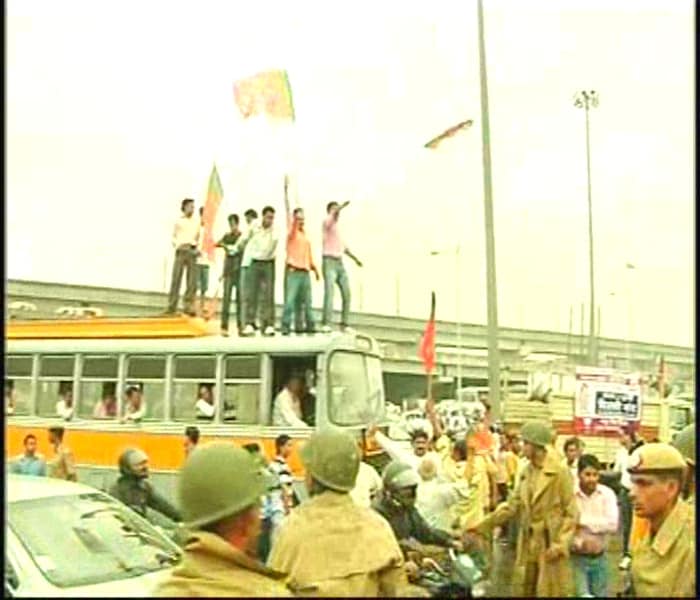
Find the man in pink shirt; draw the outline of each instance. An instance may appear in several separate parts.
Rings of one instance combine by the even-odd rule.
[[[315,330],[311,308],[311,285],[310,272],[313,272],[319,281],[320,276],[313,260],[310,242],[305,232],[305,221],[303,209],[297,207],[291,214],[287,195],[288,181],[285,177],[285,202],[287,214],[288,227],[286,251],[286,274],[285,299],[283,311],[281,329],[283,335],[289,335],[291,328],[292,316],[296,313],[297,319],[303,309],[307,333],[311,333]],[[300,323],[296,323],[297,331],[301,329]]]
[[[606,549],[606,535],[617,532],[619,515],[616,496],[610,488],[598,483],[601,466],[597,458],[590,454],[583,454],[578,461],[578,481],[574,491],[575,498],[579,512],[579,520],[570,551],[577,597],[608,597],[608,575]]]
[[[338,231],[338,220],[341,210],[347,206],[349,202],[340,203],[330,202],[327,206],[327,216],[323,224],[323,254],[324,300],[322,331],[327,332],[331,331],[330,325],[333,307],[333,296],[336,283],[340,288],[342,300],[341,329],[347,329],[348,323],[350,300],[350,289],[348,277],[342,262],[343,255],[347,254],[359,267],[363,264],[350,251],[343,242]]]

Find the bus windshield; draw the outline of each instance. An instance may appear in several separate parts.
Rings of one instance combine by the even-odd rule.
[[[336,351],[331,355],[329,367],[329,390],[328,413],[330,421],[336,425],[343,426],[367,425],[371,423],[378,423],[384,418],[385,402],[380,358],[356,352],[344,351]]]

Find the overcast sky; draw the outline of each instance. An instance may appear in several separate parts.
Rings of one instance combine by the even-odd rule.
[[[347,244],[366,264],[361,270],[349,265],[355,309],[427,318],[430,288],[437,291],[437,317],[455,319],[457,277],[462,321],[486,322],[485,265],[476,2],[314,2],[146,1],[10,0],[7,4],[6,104],[7,108],[7,261],[8,277],[164,291],[171,262],[170,234],[183,196],[203,202],[213,162],[219,167],[225,196],[221,216],[270,203],[282,211],[282,174],[291,173],[294,199],[306,208],[315,254],[320,263],[320,223],[329,200],[352,201],[340,221]],[[592,176],[597,303],[602,305],[602,335],[691,346],[694,342],[694,5],[687,0],[485,1],[500,325],[567,331],[571,307],[578,332],[581,306],[589,297],[584,113],[572,106],[577,89],[598,90],[601,105],[591,113]],[[274,126],[262,120],[242,121],[233,102],[232,81],[267,68],[288,69],[298,119],[292,127]],[[474,118],[474,126],[432,152],[421,147],[431,137],[464,118]],[[322,284],[314,284],[314,305],[322,304]],[[460,244],[459,272],[454,248]]]

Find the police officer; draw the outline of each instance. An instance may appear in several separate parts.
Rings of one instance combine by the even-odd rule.
[[[355,504],[349,494],[354,487],[359,468],[360,458],[355,440],[346,433],[334,431],[320,431],[312,435],[299,452],[306,471],[306,485],[311,497],[294,510],[283,523],[272,548],[268,563],[271,567],[288,573],[308,595],[365,597],[370,596],[396,596],[403,592],[407,585],[401,552],[388,523],[372,510]]]
[[[157,492],[149,479],[148,462],[148,457],[142,450],[133,448],[124,451],[119,458],[118,464],[121,475],[109,491],[110,495],[116,498],[142,516],[151,520],[156,515],[149,515],[147,508],[152,509],[174,521],[179,522],[181,518],[180,512],[164,497]]]
[[[552,446],[552,432],[547,423],[540,421],[528,421],[521,428],[524,455],[529,461],[514,492],[507,501],[499,505],[495,511],[484,519],[472,531],[485,536],[495,527],[519,515],[519,531],[516,562],[523,585],[521,596],[530,597],[554,597],[567,596],[568,584],[571,580],[567,558],[578,516],[570,473]]]
[[[257,558],[257,547],[260,530],[260,500],[268,485],[267,476],[249,453],[228,443],[218,442],[199,446],[189,456],[182,470],[178,484],[178,494],[186,525],[190,532],[182,562],[160,586],[155,593],[159,596],[177,597],[212,596],[237,597],[263,596],[272,597],[290,597],[291,593],[285,582],[285,575],[266,568]]]
[[[636,516],[650,520],[650,531],[632,547],[631,575],[632,594],[637,597],[695,597],[695,525],[694,508],[680,500],[686,468],[686,460],[676,448],[664,443],[649,443],[640,447],[631,454],[628,466],[632,485],[630,494]]]
[[[685,487],[683,496],[691,506],[695,507],[695,459],[696,455],[695,438],[695,424],[690,424],[678,433],[674,439],[672,444],[684,457],[687,463]]]

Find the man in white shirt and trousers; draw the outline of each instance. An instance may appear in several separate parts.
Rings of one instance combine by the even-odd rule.
[[[175,249],[175,258],[173,267],[167,314],[176,314],[183,272],[187,268],[186,289],[184,300],[184,312],[190,316],[195,316],[194,303],[196,288],[196,265],[197,247],[200,231],[200,220],[194,217],[194,200],[186,197],[181,204],[181,216],[175,223],[172,242]]]

